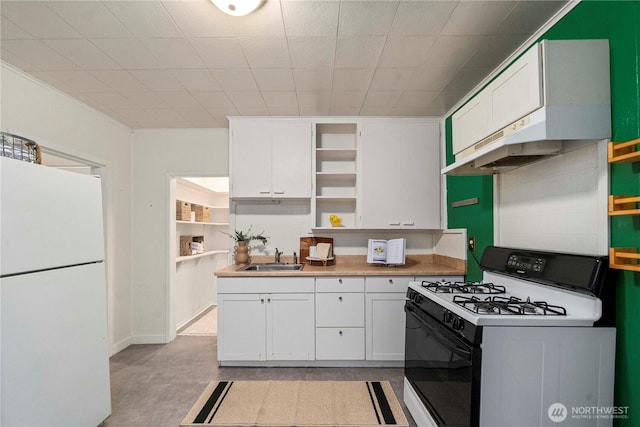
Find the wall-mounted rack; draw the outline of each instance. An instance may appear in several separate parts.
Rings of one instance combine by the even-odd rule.
[[[608,142],[608,163],[627,163],[640,161],[640,138],[625,142]],[[610,267],[612,268],[640,272],[640,255],[637,248],[610,248]],[[608,201],[608,212],[610,216],[635,215],[640,215],[640,196],[632,195],[610,195]]]

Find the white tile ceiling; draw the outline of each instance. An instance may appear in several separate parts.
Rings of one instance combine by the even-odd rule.
[[[408,116],[442,115],[562,7],[566,0],[488,1],[354,0],[266,0],[260,9],[245,17],[231,17],[219,11],[209,0],[132,0],[0,1],[1,59],[133,128],[228,127],[227,115],[339,115]]]

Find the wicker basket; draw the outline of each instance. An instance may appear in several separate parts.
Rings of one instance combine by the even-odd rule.
[[[195,212],[195,221],[198,222],[211,222],[211,212],[209,207],[194,204],[191,209]]]
[[[190,221],[191,213],[191,205],[189,202],[185,202],[180,200],[176,200],[176,220],[183,221]]]
[[[33,141],[19,136],[3,132],[0,132],[0,156],[12,158],[33,163],[41,164],[42,159],[40,146]]]
[[[193,254],[190,244],[192,242],[198,242],[204,244],[204,236],[182,235],[180,238],[179,256],[189,256]]]

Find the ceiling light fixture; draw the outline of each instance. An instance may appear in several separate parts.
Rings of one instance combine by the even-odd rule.
[[[264,0],[212,0],[215,6],[219,8],[222,11],[230,15],[235,16],[244,16],[252,12],[258,8]]]

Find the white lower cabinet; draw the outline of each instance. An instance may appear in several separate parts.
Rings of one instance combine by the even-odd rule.
[[[366,307],[367,311],[366,326],[366,360],[404,360],[405,328],[405,315],[404,310],[405,298],[405,294],[391,293],[375,293],[366,295]]]
[[[259,294],[223,294],[218,296],[218,360],[248,361],[266,360],[266,338],[265,319],[266,315],[264,301],[264,297]]]
[[[365,336],[364,277],[356,277],[342,278],[330,277],[322,278],[318,277],[316,281],[316,360],[365,360]]]
[[[462,276],[429,277],[396,276],[334,277],[232,277],[218,278],[218,359],[222,362],[301,361],[329,361],[392,362],[404,361],[405,329],[405,297],[409,281],[463,280]]]
[[[218,361],[272,361],[311,360],[315,358],[313,278],[220,278],[218,301]],[[304,292],[287,292],[297,287]],[[261,289],[266,292],[254,292]],[[234,293],[226,293],[233,289]]]
[[[409,283],[415,278],[409,276],[367,277],[365,286],[366,292],[365,306],[366,310],[366,360],[391,361],[404,360],[405,330],[405,315],[404,308],[406,291]]]

